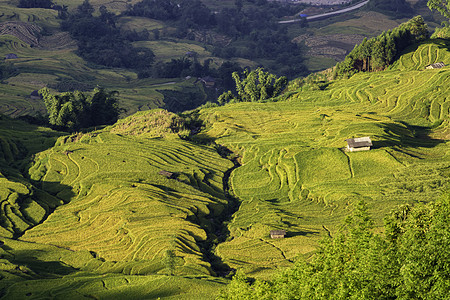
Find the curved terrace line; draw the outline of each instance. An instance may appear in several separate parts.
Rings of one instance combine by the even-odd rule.
[[[342,9],[335,11],[306,17],[307,22],[308,21],[312,21],[317,20],[323,18],[329,17],[340,14],[355,10],[360,8],[367,4],[370,1],[368,0],[361,2],[353,6]],[[287,24],[292,23],[299,22],[303,19],[294,19],[292,20],[284,21],[280,21],[277,23],[283,24]]]

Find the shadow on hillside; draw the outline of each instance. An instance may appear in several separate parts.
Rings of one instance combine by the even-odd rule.
[[[0,248],[5,252],[0,258],[8,260],[12,264],[17,266],[12,270],[12,272],[21,276],[37,278],[54,278],[55,276],[68,275],[78,271],[78,270],[59,261],[46,261],[36,258],[43,254],[44,250],[15,250],[6,245],[2,245]]]
[[[398,124],[386,123],[381,123],[380,125],[384,130],[385,134],[381,138],[383,139],[373,141],[373,149],[377,149],[385,147],[390,147],[397,146],[401,147],[422,148],[431,148],[435,147],[440,144],[446,142],[445,140],[437,139],[432,138],[430,135],[433,131],[433,127],[418,126],[414,125],[410,125],[405,122],[399,122],[403,125]]]
[[[306,236],[319,234],[319,232],[317,231],[309,231],[311,230],[303,231],[293,231],[287,230],[286,233],[285,238],[287,238],[299,236]]]

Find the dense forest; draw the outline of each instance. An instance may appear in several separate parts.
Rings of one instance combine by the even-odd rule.
[[[144,0],[131,7],[125,14],[132,16],[138,16],[172,22],[177,28],[177,37],[181,38],[194,39],[194,31],[208,29],[232,38],[232,42],[227,46],[219,45],[214,47],[213,54],[224,59],[230,59],[234,57],[242,57],[254,60],[261,59],[266,59],[270,61],[265,67],[281,75],[292,77],[304,75],[307,71],[303,64],[302,50],[297,44],[293,43],[287,34],[287,28],[277,23],[278,19],[287,15],[294,15],[301,7],[281,4],[276,2],[258,1],[252,7],[243,7],[243,1],[236,1],[234,8],[224,8],[219,11],[212,11],[200,1],[154,1]]]
[[[416,16],[407,22],[392,30],[385,32],[378,36],[370,39],[365,38],[360,45],[356,45],[343,62],[338,63],[335,70],[335,76],[347,75],[348,76],[360,71],[370,71],[383,70],[395,61],[403,50],[409,46],[424,40],[428,37],[429,33],[426,24],[421,16]]]
[[[212,45],[212,54],[226,60],[239,57],[255,60],[261,59],[265,61],[264,66],[275,73],[290,77],[294,77],[306,74],[307,70],[303,63],[302,50],[299,45],[293,43],[287,34],[287,28],[277,23],[278,18],[287,15],[294,14],[300,8],[266,1],[258,1],[249,8],[243,8],[243,1],[237,1],[235,8],[225,8],[219,11],[212,11],[200,1],[148,1],[144,0],[130,7],[123,15],[144,17],[164,21],[176,28],[176,32],[172,33],[173,37],[184,39],[195,39],[195,31],[202,31],[209,30],[228,37],[231,42],[226,45]],[[161,38],[161,33],[156,29],[151,34],[147,31],[123,30],[117,25],[117,20],[121,17],[110,12],[102,5],[97,13],[87,0],[71,13],[61,10],[62,30],[68,31],[77,42],[79,55],[88,61],[102,66],[128,68],[136,70],[140,78],[151,77],[210,76],[216,76],[217,70],[209,69],[209,62],[201,63],[193,59],[185,57],[174,59],[170,62],[153,66],[154,55],[150,48],[137,48],[132,46],[132,42]],[[236,67],[233,71],[239,71]]]

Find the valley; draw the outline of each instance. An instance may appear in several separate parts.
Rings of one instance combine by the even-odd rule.
[[[306,28],[289,24],[282,33],[310,49],[305,60],[311,75],[292,77],[284,91],[273,98],[263,98],[271,91],[266,90],[252,102],[241,102],[244,97],[217,101],[224,83],[218,76],[212,88],[208,76],[188,76],[196,67],[220,70],[225,61],[212,46],[233,44],[244,53],[244,41],[211,31],[193,30],[192,40],[173,36],[180,24],[138,16],[121,16],[115,23],[123,29],[149,32],[149,39],[133,41],[133,47],[149,48],[155,56],[153,72],[170,72],[170,63],[191,63],[175,77],[142,76],[142,69],[101,66],[79,56],[79,41],[60,29],[57,10],[13,8],[8,1],[0,1],[0,56],[17,55],[3,61],[0,91],[0,299],[9,299],[297,299],[317,299],[336,298],[421,299],[421,284],[444,282],[424,293],[446,294],[449,273],[440,269],[446,261],[446,229],[420,245],[420,237],[449,225],[446,219],[450,169],[449,127],[450,103],[450,39],[428,37],[397,52],[393,63],[377,70],[362,53],[347,73],[336,73],[344,64],[329,69],[348,55],[354,45],[408,20],[391,18],[380,12],[360,10],[328,20],[320,20]],[[90,91],[98,85],[118,93],[119,105],[124,109],[117,122],[66,132],[73,127],[51,126],[45,118],[47,112],[43,99],[31,92],[48,86],[53,94],[76,90]],[[255,68],[269,59],[232,56],[222,75],[228,74],[235,66]],[[347,139],[369,136],[373,144],[369,151],[347,152]],[[118,2],[90,1],[97,10],[103,5],[116,14],[141,1]],[[430,269],[429,280],[404,285],[396,276]],[[428,265],[395,269],[402,256],[415,263],[424,258],[408,256],[425,253]],[[203,1],[208,8],[234,8],[235,1]],[[331,291],[312,297],[307,288],[320,290],[322,284]],[[85,2],[81,1],[59,1],[73,10]],[[271,238],[270,231],[286,231],[284,238]],[[236,87],[237,94],[250,91],[251,85]],[[354,219],[365,217],[370,216],[351,230]],[[244,1],[243,9],[255,7],[253,1]],[[333,277],[322,271],[330,266]],[[440,69],[428,67],[442,61]],[[419,231],[409,235],[409,225]],[[394,296],[390,289],[406,292]],[[320,283],[309,281],[323,275]],[[404,239],[413,244],[391,242]],[[349,275],[352,279],[337,288]],[[333,259],[349,263],[340,266]],[[299,288],[289,286],[297,280]],[[263,86],[262,78],[254,86]]]

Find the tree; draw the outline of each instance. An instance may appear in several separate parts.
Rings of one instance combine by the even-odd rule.
[[[233,72],[232,75],[236,85],[237,96],[233,96],[230,91],[225,93],[218,98],[221,100],[233,100],[239,102],[255,102],[269,99],[280,95],[287,85],[288,81],[284,76],[277,78],[277,76],[268,72],[265,72],[263,68],[259,68],[250,72],[247,68],[243,73],[241,77],[238,72]]]
[[[20,0],[19,3],[18,7],[23,8],[45,8],[47,9],[52,8],[53,4],[54,5],[52,1],[50,0]]]
[[[450,294],[450,216],[450,196],[446,195],[443,199],[426,204],[404,205],[393,211],[385,220],[385,235],[375,234],[371,231],[372,223],[365,204],[361,201],[357,204],[353,215],[348,218],[334,237],[325,237],[313,259],[308,261],[301,259],[296,262],[293,267],[285,270],[269,282],[264,283],[258,280],[252,284],[238,271],[230,284],[228,290],[223,293],[222,299],[236,299],[235,295],[242,295],[242,299],[406,299],[447,299]]]
[[[377,37],[368,40],[364,39],[362,43],[356,46],[347,56],[344,61],[337,64],[335,71],[335,77],[344,76],[350,76],[359,71],[383,70],[395,61],[398,54],[410,45],[427,39],[429,34],[427,26],[421,16],[416,16],[392,30],[383,33]]]
[[[428,8],[431,10],[435,9],[436,10],[442,14],[442,15],[450,20],[450,1],[448,0],[429,0],[427,3]]]
[[[115,91],[108,92],[102,88],[96,88],[91,95],[87,95],[79,91],[70,92],[66,92],[56,95],[52,94],[47,88],[43,88],[38,92],[42,95],[48,114],[49,123],[59,129],[74,131],[83,128],[100,125],[111,124],[117,121],[119,114],[121,110],[118,105],[117,92]]]

